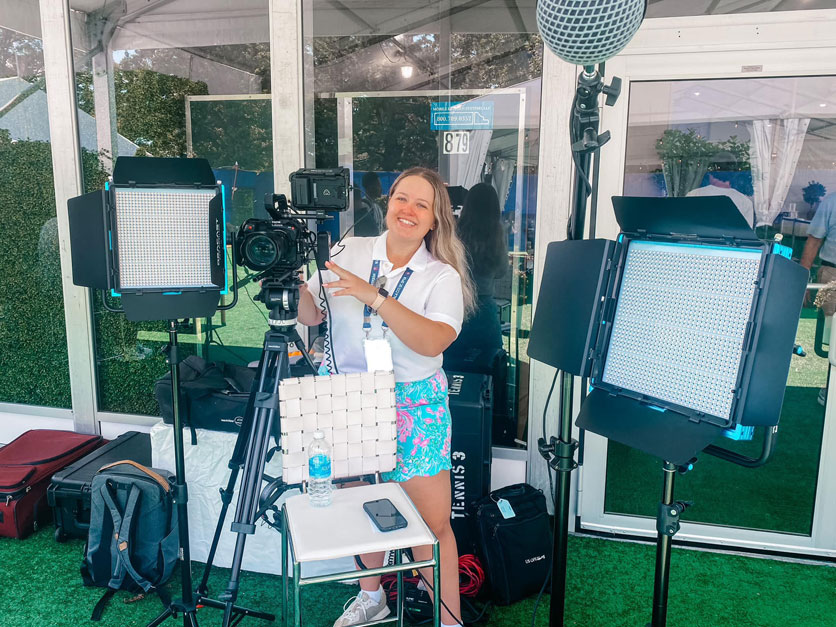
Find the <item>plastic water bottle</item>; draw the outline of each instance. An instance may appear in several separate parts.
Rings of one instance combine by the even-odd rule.
[[[317,430],[314,434],[314,438],[308,448],[309,456],[309,473],[308,492],[311,505],[315,507],[328,507],[332,501],[332,479],[331,448],[322,431]]]

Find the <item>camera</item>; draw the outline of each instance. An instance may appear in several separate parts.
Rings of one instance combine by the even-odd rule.
[[[293,200],[289,205],[286,196],[279,194],[266,194],[265,199],[265,208],[271,219],[249,218],[241,225],[234,242],[238,264],[258,272],[279,275],[288,274],[302,267],[306,262],[311,252],[315,253],[318,260],[328,258],[328,234],[309,230],[307,221],[312,219],[320,222],[332,218],[327,212],[343,211],[348,208],[349,172],[346,168],[329,169],[301,169],[289,175]]]

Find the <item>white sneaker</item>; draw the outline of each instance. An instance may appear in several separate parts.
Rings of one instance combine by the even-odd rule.
[[[344,612],[340,618],[335,622],[333,627],[347,627],[384,618],[389,615],[390,611],[387,604],[387,596],[385,592],[381,592],[381,599],[379,603],[374,601],[363,590],[355,597],[348,600],[344,606]]]

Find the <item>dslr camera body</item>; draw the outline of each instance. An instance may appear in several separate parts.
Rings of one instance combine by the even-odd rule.
[[[308,220],[323,221],[332,217],[327,213],[347,210],[350,187],[348,168],[328,169],[300,169],[290,175],[292,200],[289,205],[285,195],[269,194],[265,196],[265,208],[271,219],[249,218],[241,226],[234,241],[237,263],[261,274],[284,275],[294,272],[305,264],[311,252],[315,253],[318,259],[324,254],[324,259],[328,258],[328,233],[317,233],[308,228]]]

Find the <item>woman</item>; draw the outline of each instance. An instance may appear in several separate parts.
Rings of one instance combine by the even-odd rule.
[[[441,561],[442,626],[457,626],[460,613],[457,545],[450,525],[451,510],[450,459],[451,420],[447,400],[447,381],[441,369],[443,351],[455,340],[465,315],[472,309],[473,297],[463,248],[456,235],[450,203],[444,183],[436,172],[422,168],[409,169],[397,178],[390,190],[385,232],[376,238],[349,238],[323,274],[324,287],[330,291],[330,361],[343,373],[367,371],[363,340],[385,337],[390,343],[396,383],[398,446],[396,469],[383,475],[383,479],[400,483],[440,542]],[[382,618],[389,614],[379,577],[360,578],[361,591],[334,625],[343,627]],[[299,321],[310,326],[320,323],[324,315],[313,299],[319,291],[319,278],[316,274],[300,292]],[[367,569],[382,566],[383,553],[361,556]],[[417,547],[413,550],[417,560],[431,559],[431,547]],[[383,281],[391,296],[379,290]],[[431,582],[429,569],[423,576]]]
[[[503,347],[498,307],[494,297],[495,280],[505,275],[509,268],[504,229],[502,225],[499,199],[494,187],[485,183],[478,183],[468,191],[457,224],[457,233],[465,249],[476,296],[475,313],[465,321],[459,336],[444,354],[445,369],[456,371],[492,373],[494,355]]]

